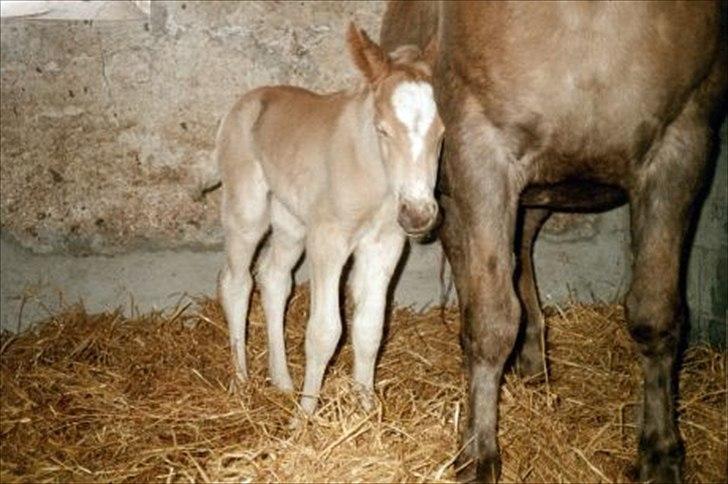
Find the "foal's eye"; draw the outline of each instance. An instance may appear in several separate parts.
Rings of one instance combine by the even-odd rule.
[[[387,138],[388,137],[390,136],[386,128],[382,125],[377,125],[376,128],[377,133],[383,137]]]

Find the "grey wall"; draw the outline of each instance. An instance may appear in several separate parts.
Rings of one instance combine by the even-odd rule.
[[[355,20],[376,38],[384,4],[371,2],[153,2],[151,18],[116,21],[89,21],[29,19],[3,20],[0,41],[1,114],[0,215],[2,222],[2,327],[14,329],[20,320],[25,325],[57,307],[61,292],[67,302],[82,298],[92,311],[133,302],[142,310],[174,304],[182,294],[212,293],[220,264],[222,235],[218,220],[218,192],[201,199],[199,190],[217,177],[211,156],[217,124],[235,98],[254,86],[285,82],[324,91],[347,87],[354,75],[343,41],[348,20]],[[548,223],[536,247],[537,270],[544,302],[554,304],[570,299],[614,301],[625,292],[629,278],[627,208],[598,215],[559,215]],[[726,311],[728,164],[724,148],[698,228],[690,263],[688,294],[693,313],[693,336],[718,342],[725,339]],[[439,299],[437,276],[441,249],[436,244],[413,249],[396,294],[399,303],[421,306]]]

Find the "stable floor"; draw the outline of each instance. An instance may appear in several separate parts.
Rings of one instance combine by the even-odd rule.
[[[377,374],[378,405],[371,413],[362,411],[350,386],[351,347],[345,340],[325,379],[319,412],[308,421],[302,420],[295,397],[275,390],[266,379],[266,353],[263,315],[256,295],[251,312],[248,347],[252,377],[246,386],[233,386],[226,327],[217,301],[204,299],[156,313],[126,317],[119,313],[87,314],[81,307],[68,308],[31,332],[15,335],[4,333],[0,345],[0,482],[80,481],[309,481],[453,481],[458,449],[457,428],[463,418],[464,384],[456,311],[396,309],[392,315]],[[552,306],[548,320],[548,381],[527,382],[509,372],[501,393],[500,434],[505,481],[556,482],[625,481],[636,454],[635,424],[640,392],[638,360],[626,330],[621,306]],[[681,379],[680,421],[687,452],[685,472],[687,482],[725,482],[727,475],[726,354],[703,347],[693,347],[686,353]],[[309,293],[301,287],[292,298],[287,323],[289,362],[295,382],[300,384],[303,372],[303,340]]]

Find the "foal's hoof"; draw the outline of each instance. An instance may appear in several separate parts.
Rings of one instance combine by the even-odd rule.
[[[315,412],[318,403],[318,399],[319,398],[305,395],[301,397],[299,406],[304,414],[308,416],[312,416]]]
[[[364,412],[368,413],[372,411],[375,407],[375,402],[376,400],[373,393],[369,392],[370,393],[361,393],[358,395],[358,399],[360,406]]]
[[[289,430],[296,431],[301,429],[305,427],[305,426],[308,421],[308,415],[302,415],[296,414],[298,415],[293,415],[289,421],[287,426]]]
[[[271,375],[271,383],[278,389],[284,392],[289,393],[293,392],[294,388],[291,378],[287,375],[282,377],[278,376]]]
[[[244,388],[247,381],[247,378],[236,373],[230,380],[228,388],[228,393],[234,394],[240,391]]]
[[[371,389],[367,389],[358,384],[354,384],[354,391],[357,397],[358,402],[363,411],[367,413],[371,412],[375,408],[377,400],[375,394]]]
[[[457,473],[457,481],[467,483],[497,483],[500,476],[501,468],[501,461],[499,455],[493,458],[473,460],[466,464],[461,464],[465,467],[457,466],[460,469]],[[464,455],[462,458],[465,459]]]

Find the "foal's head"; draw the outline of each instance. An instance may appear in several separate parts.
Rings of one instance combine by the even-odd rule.
[[[423,51],[414,46],[401,47],[389,55],[352,23],[348,33],[348,42],[354,62],[363,75],[373,96],[374,112],[373,128],[376,132],[383,161],[399,203],[398,223],[410,235],[420,235],[430,230],[437,219],[438,207],[434,194],[439,154],[444,128],[437,111],[431,81],[431,63],[434,57],[435,46],[433,42]]]

